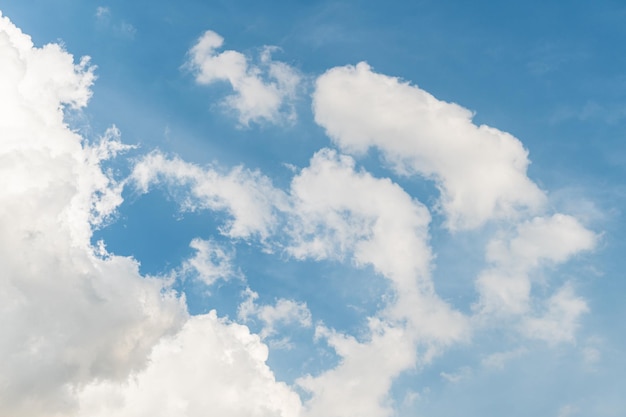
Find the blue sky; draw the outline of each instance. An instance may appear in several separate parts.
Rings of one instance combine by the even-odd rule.
[[[625,367],[624,244],[626,85],[626,7],[615,1],[506,3],[490,1],[340,2],[91,2],[7,1],[0,3],[0,169],[2,282],[0,324],[7,336],[0,349],[7,362],[0,366],[0,414],[19,416],[325,416],[622,416]]]

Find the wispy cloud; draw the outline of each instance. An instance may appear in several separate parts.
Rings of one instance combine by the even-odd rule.
[[[137,29],[129,22],[116,18],[109,7],[101,6],[97,6],[95,15],[98,26],[101,28],[111,32],[117,36],[128,39],[134,39],[137,32]]]

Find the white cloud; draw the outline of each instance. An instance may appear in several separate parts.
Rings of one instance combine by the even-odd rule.
[[[563,406],[559,409],[557,417],[570,417],[575,415],[579,413],[579,408],[571,404],[568,404]]]
[[[276,210],[282,208],[285,204],[285,197],[281,191],[274,188],[270,180],[258,172],[236,167],[224,175],[212,168],[203,169],[198,166],[185,162],[178,158],[167,158],[159,152],[153,152],[137,162],[128,182],[142,192],[147,192],[150,187],[160,183],[170,186],[173,193],[180,187],[190,187],[190,194],[182,197],[181,204],[185,210],[209,209],[227,211],[232,217],[232,221],[222,227],[222,233],[233,238],[247,238],[254,234],[263,239],[268,237],[277,223]]]
[[[414,285],[420,278],[428,278],[431,254],[428,244],[428,226],[431,216],[425,207],[388,179],[378,179],[364,171],[358,172],[355,168],[355,161],[349,156],[341,155],[330,149],[323,149],[314,155],[309,166],[292,180],[291,193],[294,215],[291,224],[291,231],[294,241],[288,249],[292,255],[298,258],[310,257],[318,259],[337,258],[351,254],[356,265],[372,265],[379,272],[397,283],[398,287]]]
[[[361,268],[370,265],[379,273],[388,279],[395,295],[380,312],[369,318],[363,342],[323,326],[318,328],[318,337],[325,340],[343,360],[339,366],[315,376],[307,376],[298,380],[298,384],[313,396],[305,405],[308,415],[338,415],[351,408],[369,410],[367,416],[383,416],[389,413],[386,396],[393,380],[403,371],[416,365],[417,359],[426,364],[444,346],[467,337],[468,320],[436,296],[430,276],[431,254],[428,239],[429,211],[389,179],[379,179],[364,171],[358,171],[352,158],[325,148],[314,155],[309,166],[294,177],[288,194],[278,191],[263,177],[238,169],[227,176],[219,175],[211,168],[203,169],[176,159],[165,159],[161,154],[153,154],[137,163],[131,179],[140,190],[146,190],[155,181],[178,185],[190,184],[190,195],[183,194],[179,201],[194,208],[225,209],[233,213],[233,224],[225,233],[235,237],[256,233],[266,240],[267,246],[282,248],[297,259],[348,259]],[[277,326],[296,322],[302,325],[310,325],[310,314],[304,305],[293,301],[278,299],[275,305],[255,305],[256,295],[252,291],[240,307],[239,316],[244,320],[253,316],[265,325],[260,335],[271,339]],[[246,199],[245,209],[234,209],[243,195]],[[369,375],[366,370],[375,359],[379,362]],[[425,348],[418,358],[418,346]],[[237,227],[239,223],[258,226]],[[228,196],[221,194],[226,189],[231,190]],[[242,229],[247,233],[231,233]],[[328,386],[338,387],[329,391]]]
[[[454,372],[441,372],[440,374],[441,378],[445,380],[450,383],[455,384],[460,382],[470,377],[472,373],[471,368],[467,367],[463,367]]]
[[[324,338],[342,359],[338,366],[314,377],[309,375],[301,378],[297,381],[298,385],[313,395],[305,404],[305,416],[316,417],[336,417],[350,415],[369,417],[387,416],[392,414],[391,403],[387,395],[394,378],[403,371],[414,366],[416,359],[416,348],[413,338],[401,327],[394,327],[379,320],[371,319],[369,328],[371,336],[366,342],[360,342],[353,337],[321,327],[317,329],[320,338]]]
[[[136,260],[107,253],[103,243],[91,246],[92,231],[122,203],[121,185],[101,169],[102,161],[125,149],[115,128],[108,130],[98,143],[90,144],[65,124],[62,111],[66,107],[79,109],[88,102],[93,74],[85,59],[78,64],[56,44],[38,48],[7,19],[0,16],[0,229],[0,357],[0,415],[18,417],[119,415],[123,416],[178,415],[183,407],[187,416],[206,415],[207,403],[212,411],[223,416],[298,416],[300,398],[284,384],[276,381],[265,363],[268,349],[245,327],[218,320],[215,313],[189,318],[184,302],[170,290],[170,280],[140,276]],[[207,241],[191,242],[198,252],[185,266],[196,269],[206,280],[216,279],[226,270],[227,256]]]
[[[183,273],[191,274],[209,286],[219,280],[227,280],[234,277],[239,277],[240,275],[233,264],[233,254],[227,251],[214,241],[196,238],[192,240],[189,246],[196,251],[193,257],[184,262],[182,268]]]
[[[528,352],[528,349],[522,347],[517,349],[509,351],[502,352],[498,352],[491,354],[484,358],[481,362],[482,365],[488,368],[504,369],[505,364],[517,358],[522,356]]]
[[[543,315],[527,318],[523,324],[525,333],[530,337],[544,340],[550,343],[565,342],[573,342],[575,331],[579,324],[578,322],[581,315],[589,311],[587,304],[581,297],[575,295],[571,285],[565,285],[547,300]]]
[[[440,204],[448,219],[448,226],[452,229],[474,228],[493,218],[515,218],[520,212],[533,211],[541,207],[545,199],[544,193],[525,175],[529,162],[526,151],[519,140],[509,134],[484,125],[476,126],[472,121],[472,113],[459,105],[440,101],[425,91],[392,77],[374,73],[366,63],[356,65],[333,68],[318,78],[313,98],[313,107],[316,122],[326,129],[327,133],[340,148],[351,153],[362,154],[371,146],[379,149],[399,174],[417,174],[435,180],[441,191]]]
[[[597,336],[588,337],[585,341],[584,345],[581,349],[582,358],[584,363],[589,370],[595,370],[595,366],[602,360],[604,344],[603,339]]]
[[[522,319],[522,332],[532,337],[543,339],[552,343],[572,340],[579,316],[588,310],[585,301],[574,295],[572,287],[567,284],[554,294],[550,299],[545,301],[547,312],[540,318],[531,298],[531,291],[533,284],[533,273],[543,266],[561,264],[578,253],[591,250],[596,246],[597,236],[578,222],[575,218],[560,213],[549,217],[536,217],[517,226],[513,237],[501,237],[493,239],[487,247],[487,259],[492,265],[480,274],[476,283],[480,298],[476,307],[479,319],[498,320],[514,318]]]
[[[574,217],[557,213],[550,217],[536,217],[519,225],[516,236],[510,241],[496,239],[489,243],[487,254],[487,260],[495,264],[509,269],[526,270],[537,266],[542,262],[562,263],[578,252],[591,250],[594,246],[597,238],[594,233],[584,227]]]
[[[294,69],[285,63],[271,60],[271,52],[277,48],[265,47],[262,51],[258,65],[250,63],[250,59],[240,52],[229,50],[219,53],[215,51],[223,46],[224,40],[221,36],[212,31],[206,31],[198,40],[189,52],[190,57],[187,64],[194,72],[197,83],[206,85],[220,81],[228,81],[235,93],[227,97],[222,104],[238,113],[239,122],[244,126],[248,126],[250,122],[259,122],[264,121],[274,123],[295,120],[296,115],[293,104],[301,78]]]
[[[278,326],[295,325],[302,327],[311,327],[312,323],[312,317],[306,303],[280,298],[276,301],[275,305],[259,305],[254,302],[258,299],[258,294],[248,288],[245,293],[248,298],[238,307],[238,317],[245,322],[253,319],[257,319],[263,323],[263,327],[259,336],[263,339],[276,335]],[[283,338],[280,342],[284,347],[289,347],[289,338]]]
[[[115,129],[108,130],[99,143],[89,145],[63,122],[64,108],[79,109],[87,104],[94,76],[86,58],[76,65],[72,56],[57,45],[47,45],[39,49],[6,18],[0,18],[0,211],[0,327],[2,331],[0,374],[0,414],[15,416],[67,415],[73,404],[73,392],[93,379],[116,380],[145,365],[146,356],[160,337],[175,331],[186,317],[184,305],[168,289],[168,283],[162,280],[141,278],[135,260],[103,253],[90,245],[92,229],[121,203],[120,185],[101,170],[100,163],[125,148],[119,141]]]
[[[273,374],[266,364],[268,349],[257,336],[250,333],[247,327],[219,319],[213,310],[210,314],[191,317],[181,331],[173,337],[162,339],[150,355],[149,365],[143,370],[130,377],[124,384],[94,381],[80,393],[81,412],[77,416],[92,417],[108,416],[131,417],[143,416],[164,417],[178,416],[195,417],[210,415],[234,417],[295,417],[299,415],[301,406],[299,396],[284,383],[276,381]]]
[[[447,346],[468,339],[471,321],[437,296],[431,274],[433,256],[429,242],[430,212],[393,181],[357,169],[355,159],[326,148],[315,154],[309,165],[295,176],[287,193],[275,188],[267,177],[239,166],[225,173],[211,167],[204,168],[155,152],[139,159],[126,183],[120,183],[102,170],[101,162],[125,150],[114,127],[98,143],[89,144],[64,124],[63,109],[86,106],[94,76],[86,58],[78,64],[56,44],[34,49],[32,42],[5,18],[0,18],[0,177],[0,326],[3,332],[0,355],[11,360],[0,362],[0,414],[15,416],[200,416],[210,412],[225,416],[343,416],[380,417],[393,415],[390,388],[401,373],[426,364]],[[330,70],[318,80],[314,106],[316,118],[343,150],[358,153],[377,146],[398,172],[415,173],[434,179],[443,191],[441,203],[451,228],[472,228],[494,218],[511,220],[513,231],[494,238],[487,249],[488,268],[477,279],[476,321],[514,317],[516,328],[528,336],[554,342],[573,340],[580,317],[589,308],[567,283],[545,300],[532,300],[533,273],[545,265],[556,265],[594,247],[597,237],[569,215],[538,216],[545,195],[527,177],[528,155],[516,138],[492,128],[474,125],[467,109],[437,100],[419,88],[373,72],[364,64]],[[316,329],[317,341],[328,344],[339,356],[338,366],[297,379],[296,385],[310,394],[304,404],[290,387],[276,380],[266,363],[268,351],[262,340],[289,343],[278,335],[281,326],[312,326],[312,316],[305,303],[281,298],[270,305],[260,305],[251,289],[238,314],[242,320],[256,319],[264,325],[260,335],[251,335],[247,327],[218,318],[216,312],[191,318],[166,279],[141,277],[136,260],[107,253],[103,245],[91,246],[92,231],[122,204],[121,189],[126,184],[143,193],[158,185],[165,185],[185,210],[218,210],[231,216],[220,231],[230,239],[259,239],[267,250],[280,249],[298,259],[348,260],[358,267],[370,266],[388,281],[391,292],[357,337],[319,324]],[[257,66],[237,51],[214,52],[224,43],[220,35],[208,31],[189,52],[198,83],[228,81],[236,92],[225,103],[239,112],[240,123],[283,120],[293,114],[289,104],[300,80],[291,67],[271,60],[271,49],[264,49]],[[197,252],[174,272],[193,273],[208,284],[238,275],[232,253],[210,240],[194,239],[190,245]],[[497,367],[521,353],[514,351],[489,356],[483,364]],[[470,374],[462,368],[460,372],[440,374],[452,382]],[[526,211],[537,217],[524,222]]]
[[[319,325],[316,332],[319,339],[325,340],[341,358],[339,365],[316,376],[304,376],[296,382],[313,396],[305,403],[306,415],[327,417],[349,415],[373,417],[391,415],[391,406],[387,396],[393,380],[402,372],[415,366],[418,360],[422,363],[428,362],[441,346],[460,340],[468,334],[466,319],[436,296],[430,277],[431,252],[428,243],[428,227],[430,215],[425,207],[388,179],[379,179],[364,171],[356,171],[354,159],[327,149],[316,153],[309,166],[293,179],[291,189],[293,213],[289,224],[293,241],[288,250],[297,258],[334,259],[348,257],[358,266],[370,265],[390,282],[395,294],[386,306],[370,319],[362,340]],[[418,346],[424,346],[424,352],[418,356]]]
[[[96,9],[96,17],[99,19],[104,19],[109,17],[111,12],[110,11],[109,7],[99,6]]]

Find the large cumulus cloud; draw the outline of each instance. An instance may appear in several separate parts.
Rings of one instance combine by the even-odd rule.
[[[170,290],[168,280],[140,276],[135,259],[108,254],[103,246],[91,246],[92,230],[121,203],[120,185],[102,171],[101,162],[124,149],[114,128],[97,141],[90,144],[64,122],[64,111],[78,111],[88,103],[94,76],[88,58],[75,63],[73,57],[55,43],[39,48],[6,18],[0,15],[0,231],[0,357],[0,414],[15,417],[93,415],[94,385],[97,381],[123,387],[143,372],[161,372],[176,360],[188,361],[197,350],[213,358],[215,349],[242,353],[218,365],[215,361],[202,364],[189,362],[179,370],[186,380],[202,366],[197,381],[199,386],[212,384],[220,389],[215,396],[236,402],[242,384],[252,384],[262,404],[249,399],[242,415],[279,415],[284,407],[297,407],[298,402],[287,388],[275,382],[271,373],[265,366],[266,348],[243,327],[233,327],[211,315],[189,320],[184,301]],[[216,384],[234,365],[243,376]],[[160,391],[153,386],[140,384],[138,390],[146,396]],[[194,331],[204,333],[199,341],[189,334]],[[212,337],[219,340],[212,345],[204,343]],[[259,375],[260,380],[248,380],[249,375]],[[149,360],[152,367],[144,371]]]

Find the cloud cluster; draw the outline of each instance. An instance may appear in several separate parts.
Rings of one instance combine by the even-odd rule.
[[[218,53],[217,50],[222,47],[224,40],[220,35],[212,31],[206,31],[197,41],[189,52],[189,60],[187,64],[193,71],[197,83],[206,85],[220,81],[228,82],[235,93],[225,98],[222,104],[227,108],[236,111],[241,125],[248,126],[250,122],[261,122],[280,123],[286,121],[294,121],[296,116],[293,104],[301,79],[296,70],[282,62],[272,60],[271,55],[275,48],[265,47],[261,53],[258,65],[250,63],[250,58],[238,51],[228,50]]]
[[[89,145],[63,122],[64,109],[79,109],[87,103],[91,93],[89,89],[94,77],[87,58],[75,65],[72,56],[53,44],[38,48],[6,18],[0,16],[0,181],[0,327],[3,333],[0,352],[4,359],[0,365],[0,415],[29,416],[62,414],[72,401],[72,391],[95,378],[116,380],[143,366],[152,346],[163,336],[176,330],[186,316],[183,306],[160,279],[142,279],[134,259],[114,256],[99,256],[90,244],[92,227],[113,211],[121,201],[119,185],[102,171],[99,163],[124,148],[116,138],[114,130],[108,132],[99,143]]]
[[[313,396],[305,405],[305,416],[341,416],[351,409],[369,416],[386,416],[391,411],[387,403],[387,394],[394,379],[403,371],[416,365],[417,361],[428,362],[442,347],[467,336],[468,320],[440,299],[435,293],[430,274],[432,253],[428,244],[430,215],[426,207],[412,198],[400,187],[388,179],[379,179],[364,171],[357,170],[353,158],[325,148],[313,156],[308,166],[293,178],[288,194],[274,189],[266,178],[259,175],[240,177],[243,172],[220,174],[210,168],[203,169],[175,158],[169,159],[153,154],[138,162],[131,177],[144,192],[155,179],[163,182],[192,183],[190,191],[180,204],[213,210],[226,209],[232,216],[231,225],[247,224],[249,215],[254,212],[258,231],[274,231],[274,235],[260,234],[273,249],[281,249],[297,259],[348,259],[359,267],[370,266],[387,279],[395,295],[385,308],[367,319],[368,325],[362,341],[319,324],[316,330],[317,339],[326,341],[342,359],[339,366],[315,376],[306,376],[298,380],[298,385]],[[254,316],[265,325],[260,335],[267,337],[274,333],[276,324],[296,321],[309,326],[311,318],[306,307],[290,300],[279,299],[275,306],[259,306],[254,303],[255,293],[251,292],[239,311],[242,320]],[[240,193],[233,193],[214,204],[224,182],[238,179],[228,183],[233,190],[246,182],[246,210],[233,209],[241,197]],[[233,237],[232,227],[223,229],[224,234]],[[417,356],[418,345],[425,347],[423,356]],[[374,369],[369,366],[375,359],[377,364]]]
[[[556,265],[594,247],[597,237],[570,215],[544,213],[545,194],[526,176],[527,152],[515,137],[486,126],[478,127],[471,123],[471,112],[457,105],[442,102],[420,89],[372,71],[366,64],[332,69],[318,79],[313,106],[316,119],[343,150],[359,155],[371,146],[379,147],[396,172],[406,175],[418,175],[439,185],[442,194],[440,203],[451,229],[474,228],[493,220],[502,228],[486,249],[487,268],[477,277],[476,286],[479,297],[471,317],[456,310],[436,294],[431,272],[433,256],[429,242],[430,210],[388,178],[377,178],[358,167],[354,158],[332,149],[321,149],[311,159],[309,165],[295,174],[288,191],[277,190],[265,176],[238,168],[226,174],[211,168],[203,168],[155,153],[139,161],[131,178],[145,192],[152,183],[186,184],[191,189],[180,202],[182,207],[228,211],[232,220],[221,232],[230,237],[260,237],[271,250],[281,250],[296,259],[349,261],[357,267],[370,267],[387,279],[393,295],[376,314],[366,318],[367,325],[358,338],[318,323],[315,336],[336,351],[341,363],[316,375],[305,375],[295,382],[311,396],[304,403],[303,414],[309,416],[340,416],[352,413],[374,417],[391,415],[392,409],[388,395],[392,382],[404,371],[427,364],[447,346],[469,338],[474,328],[506,322],[522,335],[554,343],[572,340],[580,315],[588,309],[569,282],[546,298],[531,298],[532,274],[547,266]],[[272,334],[286,312],[298,318],[304,311],[293,301],[279,300],[276,306],[256,306],[253,292],[239,310],[242,320],[254,315],[265,323],[264,337]],[[240,190],[227,194],[225,189]]]
[[[391,416],[394,405],[389,393],[395,379],[404,372],[427,364],[448,346],[470,339],[473,328],[512,323],[519,334],[553,343],[573,340],[580,315],[589,309],[567,281],[543,298],[533,295],[534,274],[594,248],[598,237],[572,216],[545,212],[546,195],[527,177],[528,153],[515,137],[490,127],[474,125],[469,110],[441,101],[417,87],[372,71],[367,64],[335,68],[318,77],[313,97],[314,117],[340,149],[325,148],[313,154],[308,166],[297,171],[286,190],[279,189],[262,173],[239,167],[224,171],[212,166],[203,167],[154,151],[137,159],[128,178],[118,182],[102,169],[101,163],[126,149],[112,128],[96,143],[89,143],[64,123],[64,111],[86,106],[94,76],[87,58],[75,65],[73,57],[56,44],[38,48],[7,19],[0,15],[0,292],[0,355],[0,414],[15,416],[205,416],[207,411],[220,416],[296,417]],[[345,261],[359,268],[370,268],[386,280],[390,291],[378,300],[379,310],[362,319],[365,324],[358,335],[345,333],[317,320],[304,302],[280,298],[271,306],[257,303],[258,295],[250,289],[238,312],[241,322],[255,320],[263,325],[260,335],[251,334],[248,327],[219,318],[216,312],[189,317],[184,299],[171,290],[172,279],[191,272],[208,285],[239,275],[232,253],[212,240],[194,239],[190,245],[196,252],[165,278],[140,276],[136,260],[108,253],[103,245],[91,245],[92,231],[120,206],[123,186],[144,193],[157,186],[166,189],[184,210],[224,212],[229,218],[219,231],[234,242],[260,243],[261,249],[298,259]],[[437,295],[433,274],[433,250],[430,243],[431,210],[389,178],[378,178],[358,166],[358,157],[372,147],[379,149],[396,174],[416,175],[435,182],[441,192],[439,205],[451,230],[474,229],[493,221],[498,232],[486,248],[486,267],[476,278],[477,301],[472,312],[463,313]],[[235,92],[224,104],[238,112],[240,123],[288,120],[294,113],[290,105],[300,78],[289,66],[271,60],[269,48],[263,52],[258,67],[237,51],[216,52],[224,39],[208,30],[191,50],[189,64],[201,85],[227,80]],[[266,364],[268,349],[263,341],[275,337],[284,325],[314,326],[316,341],[332,347],[339,359],[337,366],[298,378],[294,385],[307,393],[303,402],[293,388],[277,380]],[[519,350],[486,359],[486,363],[496,367],[523,353]],[[471,374],[441,374],[451,380]]]
[[[76,65],[72,56],[54,44],[38,48],[5,17],[0,17],[0,204],[0,327],[2,334],[0,345],[0,415],[19,417],[53,416],[140,415],[158,405],[161,415],[180,415],[174,391],[176,387],[183,398],[191,395],[181,381],[195,381],[196,394],[184,416],[205,415],[204,403],[221,400],[223,415],[295,416],[300,400],[283,384],[277,383],[264,363],[268,349],[243,326],[230,325],[212,314],[189,318],[184,301],[171,290],[169,280],[140,276],[136,260],[107,253],[103,246],[91,246],[92,230],[121,203],[121,185],[103,171],[100,163],[124,149],[114,128],[108,131],[98,143],[90,144],[64,123],[64,110],[81,108],[87,103],[94,76],[86,58]],[[198,254],[187,262],[207,280],[215,279],[214,271],[206,270],[206,258],[212,254],[208,242],[194,241]],[[211,400],[203,387],[211,384],[219,388]],[[215,376],[232,376],[231,384]],[[164,404],[154,402],[157,396]]]

